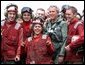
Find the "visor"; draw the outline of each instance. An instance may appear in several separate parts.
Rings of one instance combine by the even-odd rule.
[[[26,12],[32,13],[34,11],[32,9],[28,7],[24,7],[23,9],[22,7],[21,13]]]

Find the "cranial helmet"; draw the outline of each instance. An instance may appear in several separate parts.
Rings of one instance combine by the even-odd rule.
[[[33,10],[29,7],[23,7],[21,11],[21,13],[28,12],[31,14],[32,14]]]

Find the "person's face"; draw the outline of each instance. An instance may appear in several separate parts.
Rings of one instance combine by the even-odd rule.
[[[31,16],[31,14],[27,12],[24,12],[22,17],[23,17],[24,22],[25,21],[29,21],[31,18],[30,14]]]
[[[39,10],[37,10],[36,14],[38,17],[42,17],[45,18],[45,11]]]
[[[41,33],[42,32],[42,28],[40,24],[35,24],[33,30],[35,35],[37,35]]]
[[[75,17],[75,13],[74,15],[71,9],[67,10],[66,9],[65,16],[67,21],[69,22],[73,21],[71,20]]]
[[[49,15],[50,19],[54,20],[55,18],[56,20],[56,16],[58,15],[58,12],[57,12],[55,7],[50,7],[49,10]]]
[[[16,13],[11,11],[9,12],[8,13],[8,20],[10,21],[14,21],[16,17]]]

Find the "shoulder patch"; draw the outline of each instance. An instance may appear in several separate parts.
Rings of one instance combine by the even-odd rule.
[[[42,34],[42,39],[46,39],[47,37],[48,36],[44,34],[43,36]]]
[[[21,25],[20,23],[16,23],[15,28],[17,31]]]
[[[4,26],[5,22],[5,20],[2,20],[1,22],[1,26]]]
[[[32,41],[32,37],[28,37],[28,42]]]
[[[82,24],[82,22],[80,21],[78,22],[74,25],[75,30],[79,24]]]
[[[78,38],[79,40],[79,36],[78,35],[74,35],[71,40],[71,42],[75,42]]]

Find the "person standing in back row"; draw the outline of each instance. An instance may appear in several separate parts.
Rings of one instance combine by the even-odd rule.
[[[31,36],[31,32],[32,18],[32,14],[33,10],[29,7],[23,7],[21,10],[21,15],[17,20],[17,22],[21,24],[23,29],[22,32],[23,32],[22,35],[21,50],[21,57],[20,55],[21,59],[20,63],[22,64],[26,64],[25,63],[26,54],[24,50],[25,46],[24,48],[25,43],[24,42],[26,39],[27,38]]]
[[[48,20],[45,26],[46,26],[45,29],[44,33],[50,36],[51,39],[53,44],[54,44],[56,50],[55,50],[53,58],[54,64],[58,64],[62,63],[64,58],[65,52],[65,48],[64,48],[66,43],[67,31],[67,25],[66,21],[63,20],[63,18],[58,17],[59,13],[59,10],[57,6],[51,5],[53,6],[51,6],[48,8],[49,16],[50,19]]]

